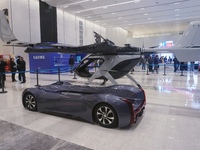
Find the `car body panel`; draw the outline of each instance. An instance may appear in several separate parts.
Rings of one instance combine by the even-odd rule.
[[[117,113],[118,117],[118,127],[121,127],[129,125],[133,114],[131,114],[130,109],[126,102],[121,98],[130,100],[134,104],[140,103],[137,107],[142,106],[142,109],[145,105],[145,100],[146,102],[145,96],[142,89],[137,88],[133,86],[125,85],[116,85],[105,87],[93,87],[87,86],[73,85],[68,82],[64,81],[65,82],[58,82],[50,85],[40,86],[34,88],[30,88],[23,90],[22,97],[27,93],[33,94],[37,102],[37,110],[40,112],[53,112],[62,114],[66,114],[78,117],[90,122],[94,122],[93,115],[94,107],[102,103],[108,104],[114,108]]]

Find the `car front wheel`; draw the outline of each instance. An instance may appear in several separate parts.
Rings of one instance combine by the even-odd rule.
[[[116,112],[113,107],[107,104],[101,104],[97,106],[94,111],[94,116],[96,123],[98,123],[100,125],[104,127],[111,128],[116,127],[118,123],[118,116]]]
[[[35,111],[37,110],[37,103],[35,97],[34,98],[33,94],[29,93],[26,93],[23,98],[23,103],[24,107],[28,109],[28,110]]]

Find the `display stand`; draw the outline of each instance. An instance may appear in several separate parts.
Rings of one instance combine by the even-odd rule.
[[[37,85],[34,86],[40,86],[39,83],[38,70],[37,68],[36,73],[36,75]]]

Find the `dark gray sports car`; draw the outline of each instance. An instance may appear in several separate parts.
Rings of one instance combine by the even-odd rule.
[[[24,107],[32,111],[49,112],[64,114],[75,116],[81,118],[90,122],[95,122],[104,127],[112,128],[113,127],[123,127],[132,124],[136,122],[138,116],[142,116],[145,107],[146,101],[144,90],[130,85],[116,85],[104,87],[94,87],[77,85],[73,85],[68,82],[64,81],[62,82],[57,82],[50,85],[40,86],[33,88],[26,88],[22,94],[22,100]]]

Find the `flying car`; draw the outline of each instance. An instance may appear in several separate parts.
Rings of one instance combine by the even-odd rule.
[[[96,123],[103,127],[110,128],[119,127],[119,128],[127,126],[132,124],[136,122],[138,117],[142,116],[146,103],[146,99],[144,90],[140,87],[136,87],[131,85],[115,85],[104,87],[94,87],[78,85],[73,85],[66,81],[61,81],[49,85],[39,86],[32,88],[28,88],[23,91],[22,96],[22,102],[24,107],[31,111],[37,111],[41,112],[50,113],[62,114],[84,119],[85,120],[92,123]]]

